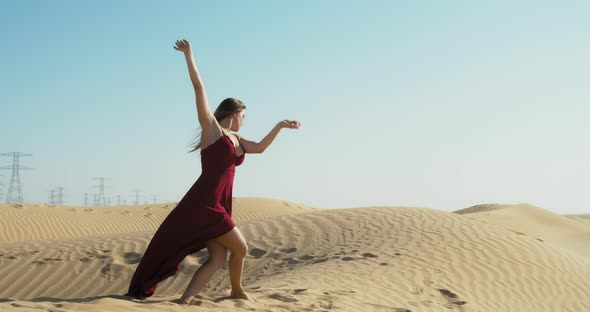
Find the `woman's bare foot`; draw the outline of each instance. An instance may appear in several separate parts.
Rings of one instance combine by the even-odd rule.
[[[190,298],[184,299],[180,298],[170,301],[176,303],[180,305],[188,305],[192,302],[193,298],[192,297]]]
[[[250,301],[252,299],[243,291],[245,290],[241,289],[239,290],[232,290],[230,296],[231,298],[235,299],[239,299],[246,300]]]

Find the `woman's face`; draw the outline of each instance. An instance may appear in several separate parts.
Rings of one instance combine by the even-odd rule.
[[[242,111],[234,113],[234,118],[232,122],[232,129],[230,130],[237,132],[242,126],[244,122],[245,116],[245,112],[243,109]]]

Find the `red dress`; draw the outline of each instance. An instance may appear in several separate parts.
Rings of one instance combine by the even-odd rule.
[[[143,299],[153,295],[159,282],[175,274],[184,258],[190,254],[195,253],[206,247],[205,243],[210,240],[226,234],[234,228],[235,224],[231,218],[232,210],[232,191],[235,171],[235,167],[240,165],[244,161],[245,155],[236,156],[236,151],[231,139],[223,133],[221,138],[201,151],[201,158],[202,172],[200,176],[178,204],[163,221],[150,242],[131,280],[127,296]]]

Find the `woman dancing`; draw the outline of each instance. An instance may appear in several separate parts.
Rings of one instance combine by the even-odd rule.
[[[298,121],[284,120],[280,122],[259,142],[250,141],[237,134],[244,122],[246,106],[239,100],[232,98],[223,100],[213,114],[210,109],[203,84],[196,67],[190,43],[186,40],[177,40],[174,48],[184,54],[196,96],[196,103],[199,123],[202,131],[200,137],[191,152],[201,149],[201,158],[202,172],[200,176],[178,204],[163,221],[150,242],[133,276],[126,296],[142,299],[152,296],[156,289],[158,283],[175,274],[184,258],[207,247],[209,258],[196,272],[177,303],[188,304],[194,297],[209,281],[217,270],[224,266],[229,249],[229,275],[232,289],[230,296],[235,299],[250,299],[241,284],[244,261],[248,251],[247,244],[232,219],[232,193],[235,169],[244,161],[245,153],[262,153],[273,141],[282,128],[298,129],[301,125]]]

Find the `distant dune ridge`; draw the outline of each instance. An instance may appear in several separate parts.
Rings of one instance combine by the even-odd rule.
[[[153,234],[176,203],[111,207],[79,207],[26,204],[0,204],[0,247],[0,311],[212,311],[450,311],[590,311],[590,247],[590,215],[560,215],[528,204],[506,205],[479,205],[451,212],[422,208],[398,207],[379,207],[336,209],[320,209],[285,201],[263,198],[234,198],[234,218],[249,244],[249,255],[245,263],[244,286],[254,301],[228,300],[229,286],[227,267],[217,273],[192,306],[184,307],[168,301],[179,296],[198,267],[207,257],[206,250],[187,257],[176,275],[161,283],[154,297],[144,302],[123,297],[132,274]]]

